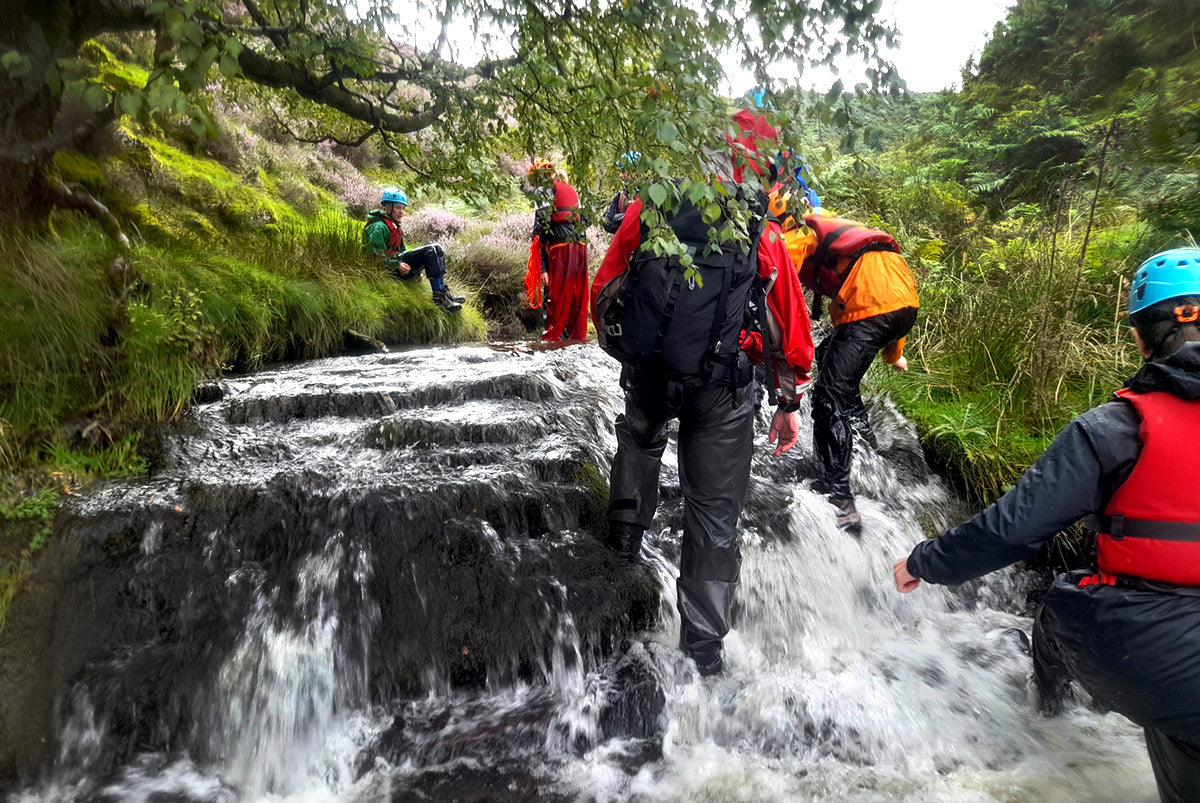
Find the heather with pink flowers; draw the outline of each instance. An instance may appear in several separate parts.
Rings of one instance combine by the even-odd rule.
[[[441,207],[426,207],[406,216],[404,223],[405,232],[414,242],[429,243],[448,239],[462,233],[467,227],[467,219]]]

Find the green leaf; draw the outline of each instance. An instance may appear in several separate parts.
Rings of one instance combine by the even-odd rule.
[[[228,51],[220,57],[219,68],[221,73],[228,78],[234,78],[241,74],[241,69],[236,57],[232,55]]]
[[[230,38],[225,41],[225,49],[226,53],[236,59],[239,56],[243,49],[243,45],[239,40]]]
[[[166,0],[156,0],[147,7],[146,12],[148,16],[158,16],[164,13],[169,7],[170,3]]]
[[[659,137],[662,142],[668,145],[676,140],[678,136],[678,129],[672,121],[668,120],[659,127]]]
[[[15,50],[9,50],[0,57],[0,67],[3,67],[10,77],[15,78],[21,77],[29,73],[32,69],[32,65],[29,59],[19,52]]]
[[[60,71],[56,65],[52,65],[46,70],[45,83],[55,97],[61,93],[63,86]]]
[[[713,202],[706,205],[702,212],[702,220],[707,224],[711,225],[720,219],[722,214],[722,210],[719,204]]]
[[[184,25],[182,29],[182,34],[185,39],[190,42],[199,45],[203,40],[203,30],[199,23],[194,20],[189,19]]]
[[[141,111],[145,102],[143,97],[139,94],[130,93],[120,95],[118,104],[122,113],[129,116],[136,117]]]
[[[96,84],[91,84],[83,91],[83,98],[88,108],[94,112],[99,111],[105,107],[109,102],[109,94],[103,86]]]
[[[660,207],[664,205],[668,195],[666,187],[660,183],[654,183],[648,188],[647,192],[653,205]]]

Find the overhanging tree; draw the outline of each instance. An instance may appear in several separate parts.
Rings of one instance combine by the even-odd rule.
[[[212,128],[203,90],[213,79],[250,82],[277,91],[279,104],[296,137],[350,143],[378,135],[415,171],[430,181],[457,181],[466,192],[486,192],[494,178],[496,152],[515,145],[531,153],[553,150],[566,154],[578,174],[632,146],[647,154],[651,176],[702,173],[701,145],[728,124],[728,108],[720,93],[728,64],[740,65],[768,87],[795,83],[806,65],[828,62],[847,49],[872,62],[871,83],[895,89],[898,77],[879,57],[879,46],[895,34],[874,20],[882,0],[714,0],[701,4],[631,0],[564,2],[560,0],[457,0],[399,5],[377,0],[16,0],[0,33],[0,183],[8,200],[0,217],[0,227],[39,225],[55,207],[81,208],[104,221],[118,238],[117,223],[98,201],[61,185],[52,168],[54,153],[78,146],[124,115],[144,123],[166,116],[186,117],[199,136]],[[81,47],[102,34],[154,36],[153,68],[143,85],[95,68],[80,57]]]

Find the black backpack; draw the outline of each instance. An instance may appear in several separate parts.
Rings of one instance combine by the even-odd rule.
[[[602,348],[625,365],[690,385],[743,384],[751,379],[745,361],[738,363],[740,331],[752,324],[750,311],[761,304],[762,285],[758,275],[757,253],[766,210],[766,196],[758,192],[749,199],[751,218],[748,228],[749,241],[726,242],[719,251],[709,253],[709,225],[703,221],[701,210],[685,200],[667,222],[692,256],[694,271],[685,270],[677,253],[661,257],[640,249],[632,256],[627,269],[601,288],[596,302],[597,318],[602,323],[597,335]],[[648,233],[643,224],[643,242]]]

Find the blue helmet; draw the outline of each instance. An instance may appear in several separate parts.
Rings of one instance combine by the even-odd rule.
[[[1135,273],[1131,287],[1128,312],[1132,315],[1163,301],[1185,295],[1200,295],[1200,248],[1178,248],[1159,253],[1142,263]]]
[[[630,150],[620,156],[615,165],[621,170],[628,170],[633,168],[641,158],[641,153],[635,150]]]
[[[398,203],[404,205],[408,205],[407,197],[403,191],[396,187],[389,186],[383,189],[381,199],[381,203]]]

